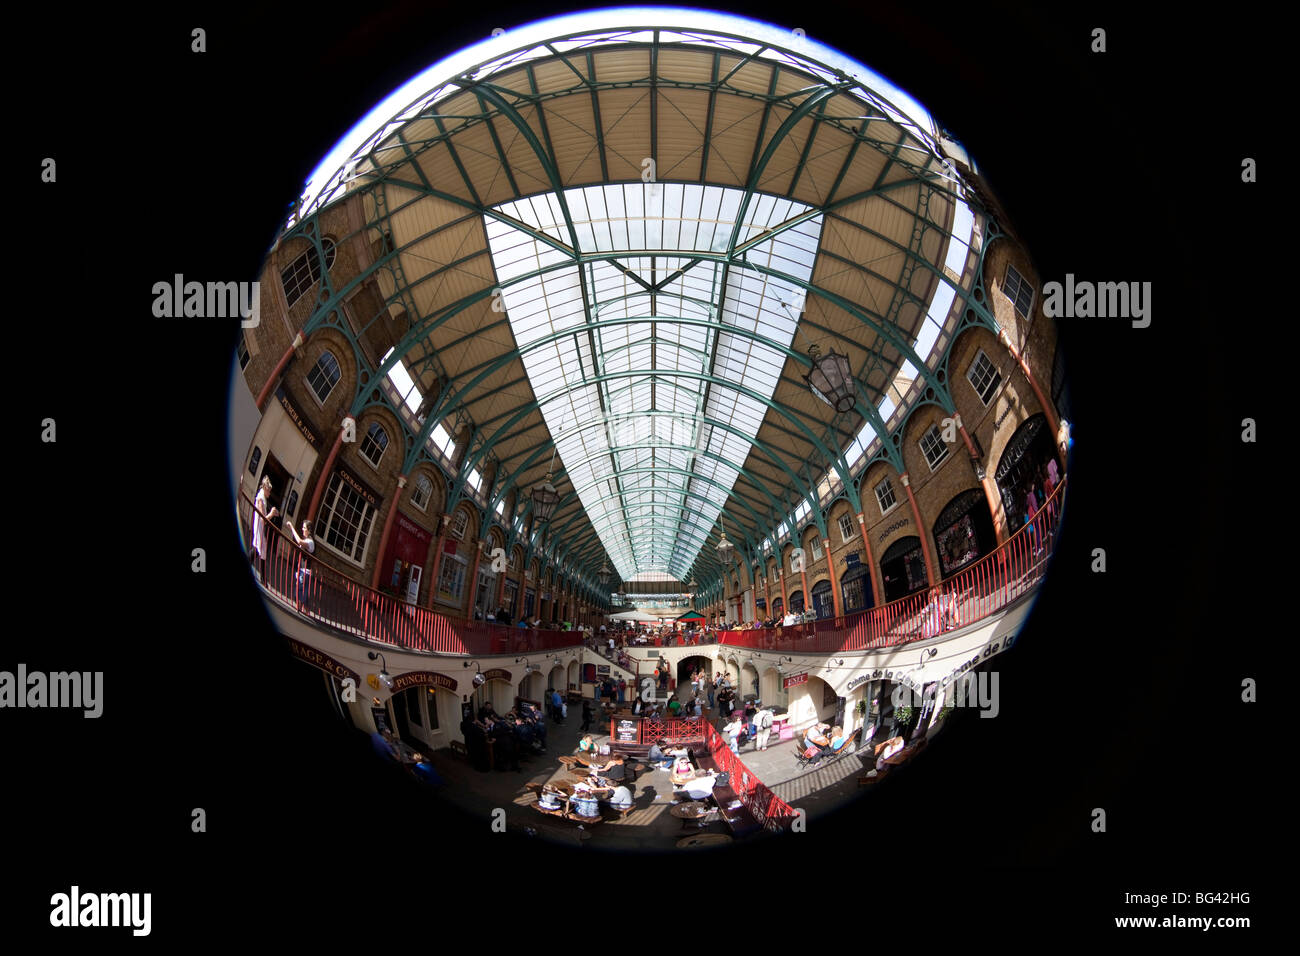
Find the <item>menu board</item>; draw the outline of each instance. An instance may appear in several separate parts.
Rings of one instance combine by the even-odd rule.
[[[617,723],[615,737],[616,741],[623,743],[637,743],[639,734],[638,722],[627,719],[622,719]]]

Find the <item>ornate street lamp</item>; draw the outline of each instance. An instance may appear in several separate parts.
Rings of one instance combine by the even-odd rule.
[[[847,355],[836,353],[833,349],[822,357],[820,347],[813,343],[809,350],[809,355],[812,360],[812,367],[808,375],[803,376],[814,394],[841,414],[854,408],[856,397],[856,384],[852,376],[850,364]]]
[[[733,544],[725,538],[725,530],[722,530],[719,543],[716,547],[716,551],[724,566],[729,566],[731,558],[735,549]]]
[[[601,585],[604,586],[608,585],[611,576],[611,572],[606,563],[602,562],[602,566],[597,573],[598,580]]]
[[[551,517],[559,498],[558,492],[552,482],[552,474],[549,470],[542,484],[534,486],[531,493],[536,520],[540,522],[547,522]]]

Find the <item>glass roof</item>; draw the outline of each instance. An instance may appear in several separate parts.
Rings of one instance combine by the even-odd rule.
[[[610,255],[527,280],[504,289],[504,304],[525,368],[563,465],[619,574],[626,580],[645,570],[682,576],[689,570],[717,519],[752,445],[739,434],[710,426],[705,418],[727,423],[745,435],[756,436],[767,410],[766,404],[725,384],[730,382],[770,400],[787,357],[779,350],[728,330],[749,330],[789,348],[797,324],[799,292],[755,271],[691,257],[691,252],[722,253],[811,208],[788,199],[755,194],[737,231],[735,224],[743,202],[743,190],[681,183],[631,183],[565,190],[572,233],[555,193],[525,198],[496,207],[500,212],[585,254]],[[504,282],[567,258],[563,252],[508,223],[486,216],[484,222],[498,280]],[[820,215],[750,248],[746,259],[808,282],[822,229]]]

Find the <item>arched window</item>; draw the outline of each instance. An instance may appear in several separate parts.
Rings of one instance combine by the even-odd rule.
[[[296,302],[320,280],[321,276],[320,262],[314,245],[311,245],[281,270],[281,279],[288,306],[292,308]],[[325,271],[329,271],[335,259],[335,244],[330,238],[323,238],[322,245],[325,256]]]
[[[423,511],[427,511],[427,506],[433,491],[432,483],[426,475],[418,475],[412,491],[411,498],[413,505]]]
[[[319,402],[323,404],[326,399],[341,377],[341,371],[338,361],[332,352],[326,350],[321,354],[312,370],[307,374],[307,381],[309,386]]]
[[[360,444],[359,451],[371,463],[377,467],[388,444],[388,436],[382,427],[376,422],[372,422]]]

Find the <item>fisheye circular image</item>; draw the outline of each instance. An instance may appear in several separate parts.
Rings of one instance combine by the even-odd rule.
[[[251,577],[292,654],[318,673],[337,713],[438,798],[485,819],[502,807],[511,830],[614,851],[664,851],[764,839],[894,783],[951,716],[997,709],[996,658],[1012,648],[1044,580],[1060,531],[1068,482],[1069,398],[1054,324],[1042,309],[1042,279],[973,157],[910,96],[864,65],[796,30],[700,10],[611,8],[514,27],[436,63],[374,107],[322,161],[285,218],[256,283],[257,309],[243,324],[231,404],[232,490]]]

